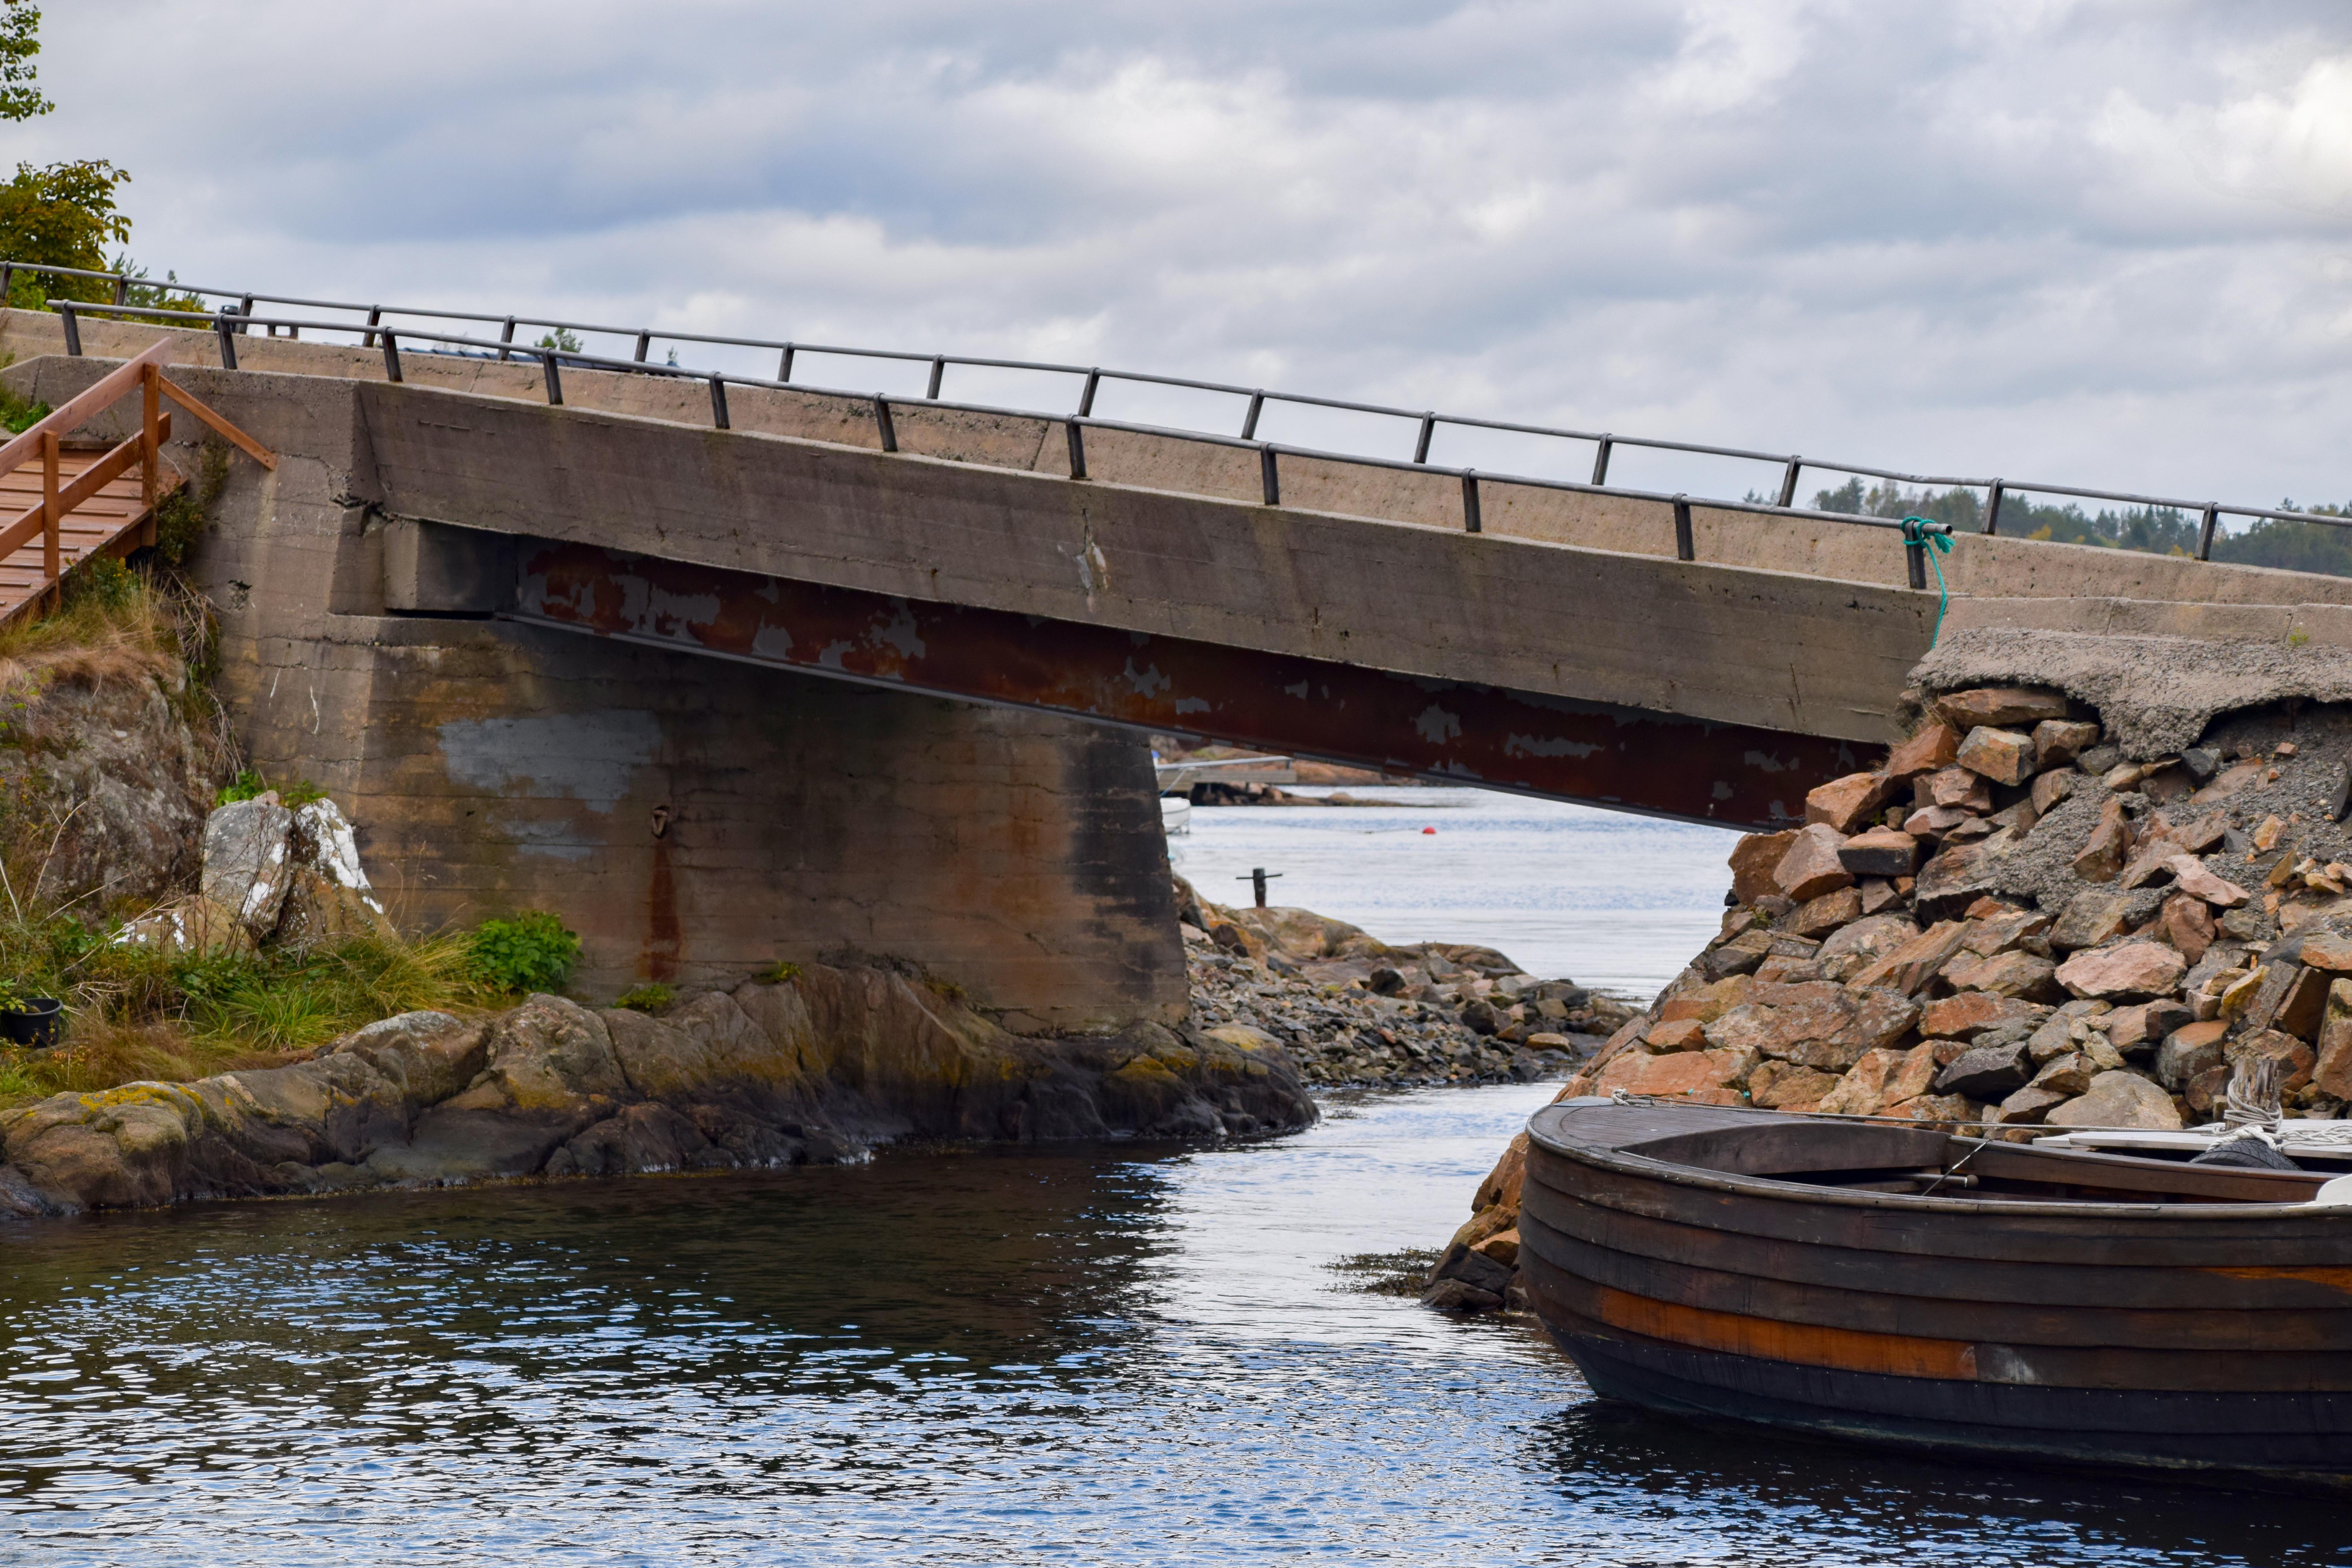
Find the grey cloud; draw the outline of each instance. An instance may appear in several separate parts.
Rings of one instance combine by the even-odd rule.
[[[2260,500],[2352,494],[2335,437],[2352,413],[2345,245],[2352,193],[2330,183],[2352,138],[2352,16],[2327,1],[2001,0],[1963,7],[1845,0],[1513,4],[876,5],[352,5],[213,2],[50,9],[43,66],[61,112],[27,131],[22,156],[110,155],[134,168],[135,253],[187,275],[310,292],[1082,360],[1933,468],[2023,471]],[[125,58],[123,35],[236,41],[215,71],[194,51]]]

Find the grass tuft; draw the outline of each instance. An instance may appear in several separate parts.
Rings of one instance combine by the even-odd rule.
[[[670,1005],[675,1000],[676,994],[673,988],[664,984],[655,983],[633,988],[614,1000],[613,1006],[651,1014],[657,1013]]]
[[[69,1008],[67,1043],[47,1054],[0,1047],[0,1107],[65,1091],[83,1092],[142,1079],[179,1080],[293,1060],[363,1024],[418,1009],[475,1014],[504,1005],[512,995],[483,983],[473,962],[469,937],[453,932],[406,943],[370,936],[255,955],[173,955],[116,943],[65,917],[37,923],[0,920],[0,968],[16,976],[22,994],[60,996]]]

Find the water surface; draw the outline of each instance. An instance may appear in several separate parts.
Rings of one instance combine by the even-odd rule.
[[[1358,925],[1386,942],[1475,942],[1496,947],[1539,977],[1565,977],[1646,1003],[1717,931],[1730,877],[1726,859],[1736,838],[1733,832],[1476,789],[1361,787],[1349,794],[1404,803],[1396,807],[1200,807],[1191,813],[1191,832],[1171,838],[1171,859],[1204,897],[1226,904],[1249,902],[1248,871],[1260,865],[1283,875],[1270,886],[1269,902],[1303,907]]]
[[[2347,1514],[2332,1506],[2067,1475],[1933,1467],[1874,1453],[1700,1432],[1593,1401],[1564,1359],[1520,1327],[1445,1321],[1399,1298],[1361,1293],[1329,1265],[1348,1255],[1442,1241],[1498,1146],[1551,1089],[1517,1086],[1351,1098],[1314,1130],[1271,1143],[1206,1150],[1115,1146],[887,1153],[865,1167],[201,1207],[9,1228],[0,1298],[0,1562],[195,1563],[1292,1563],[1830,1565],[2319,1564],[2346,1563]]]

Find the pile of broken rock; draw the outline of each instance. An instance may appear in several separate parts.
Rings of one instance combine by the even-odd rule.
[[[1297,908],[1230,908],[1204,900],[1180,876],[1175,884],[1196,1025],[1286,1047],[1305,1083],[1321,1087],[1543,1080],[1565,1078],[1633,1014],[1631,1006],[1564,979],[1538,980],[1496,950],[1470,944],[1385,944],[1353,925]]]
[[[1733,853],[1734,891],[1720,937],[1601,1052],[1576,1091],[1626,1090],[1780,1109],[2013,1123],[2175,1127],[2212,1115],[2237,1054],[2277,1056],[2290,1099],[2307,1114],[2336,1115],[2352,1093],[2352,900],[2345,900],[2342,752],[2273,735],[2292,720],[2240,719],[2220,743],[2156,759],[2125,760],[2061,694],[2025,689],[1974,689],[1934,698],[1919,728],[1876,769],[1822,784],[1807,797],[1804,828],[1744,837]]]
[[[1617,1091],[1790,1110],[2009,1124],[2171,1129],[2215,1119],[2237,1059],[2277,1058],[2289,1115],[2341,1118],[2352,1095],[2352,845],[2341,822],[2352,802],[2352,710],[2284,706],[2228,716],[2180,752],[2131,759],[2103,739],[2099,717],[2048,689],[1980,688],[1922,695],[1916,728],[1880,765],[1811,791],[1804,827],[1742,837],[1731,855],[1734,886],[1719,937],[1604,1046],[1559,1098]],[[1523,1133],[1480,1189],[1469,1221],[1433,1274],[1433,1304],[1474,1309],[1499,1306],[1515,1261]]]

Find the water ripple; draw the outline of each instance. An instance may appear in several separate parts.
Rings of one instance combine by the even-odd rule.
[[[1314,1131],[1269,1145],[1205,1152],[1112,1147],[893,1154],[862,1168],[197,1208],[34,1226],[6,1234],[12,1268],[0,1287],[1,1536],[10,1561],[313,1564],[530,1560],[573,1563],[1528,1563],[1585,1565],[2312,1565],[2347,1562],[2337,1511],[2298,1500],[2192,1492],[2076,1475],[1957,1468],[1685,1427],[1591,1399],[1564,1360],[1528,1331],[1438,1320],[1401,1299],[1360,1293],[1328,1266],[1341,1256],[1442,1240],[1493,1151],[1546,1091],[1512,1088],[1354,1099]]]

